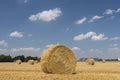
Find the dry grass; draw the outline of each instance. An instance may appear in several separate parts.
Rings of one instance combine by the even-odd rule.
[[[47,74],[43,73],[40,67],[40,63],[37,64],[39,65],[34,65],[32,66],[27,63],[23,63],[20,65],[16,65],[16,63],[0,63],[0,80],[120,80],[120,62],[108,62],[104,63],[104,64],[100,62],[96,62],[94,66],[90,66],[88,65],[84,62],[79,62],[78,61],[77,66],[76,70],[78,72],[75,74],[67,74],[69,75],[61,74],[63,75],[59,74]]]

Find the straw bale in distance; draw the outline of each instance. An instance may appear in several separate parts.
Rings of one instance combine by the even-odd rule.
[[[38,64],[38,60],[34,60],[34,63],[37,64]]]
[[[34,60],[30,59],[29,61],[28,59],[28,63],[31,65],[34,65]]]
[[[41,65],[42,71],[46,73],[61,74],[70,74],[75,73],[75,70],[77,61],[75,56],[73,52],[69,48],[62,44],[58,44],[54,45],[43,52],[41,58]]]
[[[23,62],[20,60],[16,60],[17,65],[18,64],[21,64]]]
[[[86,61],[87,64],[90,65],[94,65],[95,63],[94,59],[92,58],[87,58]]]

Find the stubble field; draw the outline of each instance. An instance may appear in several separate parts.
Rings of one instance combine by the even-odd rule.
[[[40,62],[39,64],[31,65],[27,64],[29,63],[23,63],[19,65],[15,63],[0,63],[0,80],[120,80],[120,62],[108,62],[104,63],[100,62],[96,62],[94,66],[90,65],[85,64],[87,63],[81,62],[79,62],[77,63],[76,74],[47,74],[43,73],[40,67]]]

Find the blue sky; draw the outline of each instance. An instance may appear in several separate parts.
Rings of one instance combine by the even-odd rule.
[[[110,0],[109,1],[105,0],[99,1],[101,0],[0,0],[0,54],[9,54],[13,56],[19,55],[32,56],[40,56],[43,50],[47,48],[52,45],[59,43],[64,44],[73,50],[77,58],[85,57],[89,57],[110,58],[116,58],[120,57],[120,4],[119,6],[120,1],[116,1]]]

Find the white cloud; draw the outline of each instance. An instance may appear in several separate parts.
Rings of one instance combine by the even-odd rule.
[[[87,38],[95,35],[97,34],[94,32],[89,32],[85,34],[86,39]]]
[[[85,34],[80,34],[74,37],[73,40],[78,40],[76,41],[81,40],[83,40],[89,38],[90,38],[94,41],[99,41],[106,40],[108,38],[103,35],[105,34],[100,34],[98,35],[94,32],[89,32]]]
[[[98,20],[104,17],[102,16],[95,15],[97,16],[93,16],[89,21],[90,22],[95,22],[93,21]]]
[[[13,48],[8,51],[11,52],[11,55],[19,55],[32,56],[37,56],[38,55],[39,57],[41,52],[39,51],[41,51],[40,48],[28,47],[24,48]]]
[[[100,41],[108,39],[108,38],[103,35],[105,34],[100,34],[98,35],[93,35],[91,39],[94,41]]]
[[[120,37],[112,37],[114,38],[110,38],[110,40],[120,40]]]
[[[8,54],[9,56],[10,52],[11,51],[6,50],[8,49],[2,48],[4,49],[0,48],[0,54],[4,54],[7,55]]]
[[[15,31],[11,33],[10,32],[10,37],[15,37],[19,38],[23,37],[23,34],[21,32]]]
[[[105,15],[110,15],[114,13],[115,11],[116,10],[108,9],[103,13],[103,15],[107,14]]]
[[[97,16],[93,16],[92,19],[89,20],[89,22],[92,22],[99,19],[103,18],[103,16],[101,16],[95,15]]]
[[[85,34],[80,34],[74,37],[74,40],[83,40],[88,38],[94,35],[96,35],[96,33],[94,32],[89,32]]]
[[[116,13],[120,13],[120,9],[119,7],[116,11]]]
[[[0,47],[0,54],[2,54],[14,56],[22,55],[29,56],[40,56],[41,50],[40,48],[31,47],[27,47],[25,48],[16,48],[6,49],[8,48],[1,49]]]
[[[80,24],[84,23],[87,19],[88,18],[84,17],[83,18],[77,21],[76,24]]]
[[[24,0],[24,3],[27,3],[28,1],[29,0]]]
[[[110,44],[111,47],[117,47],[119,45],[116,43],[114,44]]]
[[[0,49],[0,52],[4,52],[8,50],[6,49]]]
[[[49,45],[44,46],[47,48],[48,48],[52,46],[53,46],[53,44],[49,44]]]
[[[75,40],[83,40],[87,38],[83,35],[85,34],[81,34],[76,36],[72,39]]]
[[[6,42],[3,40],[0,41],[0,46],[8,47],[6,46],[8,46],[7,42]]]
[[[75,51],[80,51],[80,48],[78,47],[73,47],[72,50]]]
[[[108,50],[108,52],[113,54],[113,53],[118,53],[118,54],[120,53],[120,48],[119,47],[113,47],[113,48],[110,48]],[[115,54],[114,55],[115,55]]]
[[[36,51],[40,51],[40,48],[29,47],[27,48],[12,48],[11,51],[14,52],[20,52],[18,51],[22,52],[31,51],[35,52]]]
[[[91,49],[87,52],[92,53],[102,53],[102,50],[96,49]]]
[[[55,8],[55,9],[46,10],[38,13],[36,14],[31,15],[29,18],[29,20],[34,21],[43,20],[41,21],[49,22],[53,20],[57,20],[55,19],[60,16],[62,13],[62,12],[59,8]]]

